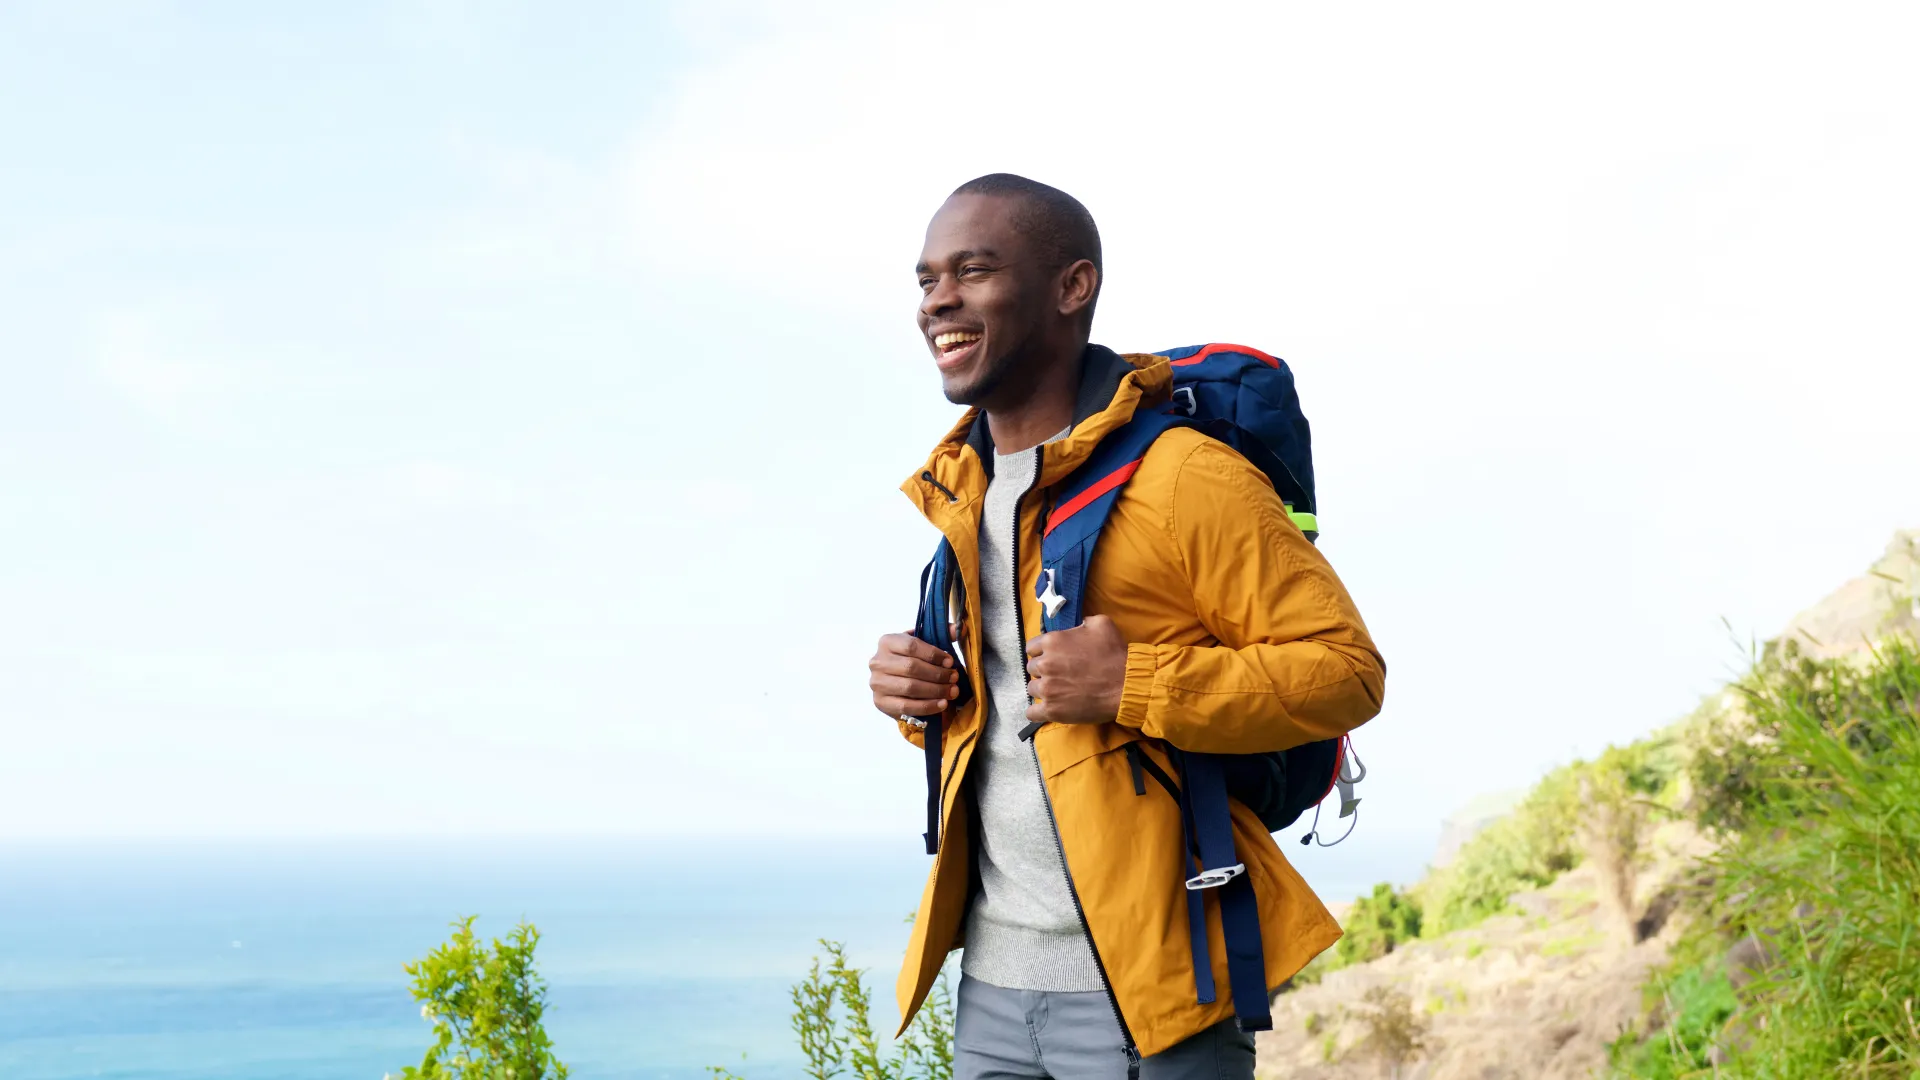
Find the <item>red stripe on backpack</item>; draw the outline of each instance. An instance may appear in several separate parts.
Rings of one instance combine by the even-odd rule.
[[[1198,364],[1216,353],[1238,353],[1254,357],[1275,368],[1280,367],[1280,360],[1260,350],[1241,345],[1222,343],[1213,343],[1205,346],[1191,356],[1171,361],[1170,366],[1178,367]]]
[[[1139,467],[1142,459],[1137,459],[1109,474],[1067,502],[1059,506],[1050,514],[1043,535],[1051,533],[1060,524],[1102,496],[1125,483]]]

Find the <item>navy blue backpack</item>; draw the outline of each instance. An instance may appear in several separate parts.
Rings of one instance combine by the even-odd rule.
[[[1042,572],[1036,587],[1048,633],[1080,625],[1086,578],[1101,531],[1120,492],[1158,436],[1173,427],[1193,427],[1231,446],[1267,474],[1293,520],[1311,541],[1318,533],[1309,431],[1286,363],[1263,352],[1240,345],[1212,344],[1166,350],[1174,375],[1171,399],[1159,408],[1144,410],[1105,438],[1086,462],[1055,488],[1042,542]],[[1180,801],[1192,872],[1186,880],[1197,998],[1203,1004],[1216,1000],[1205,925],[1204,891],[1218,888],[1232,997],[1243,1030],[1266,1030],[1271,1024],[1257,909],[1243,861],[1235,857],[1228,799],[1245,803],[1271,832],[1287,828],[1326,798],[1337,786],[1342,792],[1340,817],[1350,817],[1359,803],[1351,787],[1365,776],[1341,737],[1270,753],[1229,756],[1167,749],[1181,776],[1176,783],[1129,744],[1138,790],[1143,766]],[[959,658],[949,632],[950,609],[961,581],[954,553],[944,541],[923,576],[915,635]],[[929,716],[925,732],[928,803],[927,852],[937,852],[941,754],[940,719]],[[971,694],[962,679],[959,705]],[[1312,843],[1318,832],[1308,832],[1301,843]],[[1029,739],[1038,724],[1020,732]]]

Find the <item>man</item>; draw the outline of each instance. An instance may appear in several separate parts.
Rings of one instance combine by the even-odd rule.
[[[1105,434],[1168,396],[1171,372],[1163,357],[1119,355],[1088,342],[1102,272],[1098,232],[1083,205],[1061,191],[1017,176],[995,173],[960,186],[931,220],[917,272],[923,294],[917,317],[950,400],[971,408],[903,489],[955,548],[965,589],[956,634],[973,694],[958,707],[960,671],[945,652],[904,633],[883,638],[869,668],[874,705],[924,746],[924,716],[942,716],[938,849],[897,989],[904,1019],[916,1012],[950,950],[965,941],[957,1012],[956,1075],[963,1080],[1126,1077],[1132,1064],[1149,1080],[1253,1076],[1254,1039],[1237,1028],[1231,1001],[1198,1002],[1180,868],[1186,863],[1179,803],[1133,781],[1129,758],[1167,766],[1166,746],[1204,753],[1261,753],[1339,736],[1378,713],[1385,667],[1341,581],[1293,523],[1264,473],[1223,443],[1181,427],[1156,440],[1112,508],[1087,580],[1083,625],[1033,638],[1045,494],[1084,461]],[[1234,805],[1234,834],[1258,901],[1268,979],[1277,988],[1341,932],[1250,810]],[[1216,983],[1226,985],[1224,950],[1215,945]]]

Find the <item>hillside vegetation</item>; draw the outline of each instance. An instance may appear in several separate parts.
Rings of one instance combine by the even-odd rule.
[[[1756,654],[1749,672],[1676,725],[1547,775],[1513,812],[1473,836],[1450,862],[1404,892],[1382,884],[1342,919],[1349,935],[1299,977],[1277,1006],[1276,1031],[1262,1038],[1263,1070],[1287,1077],[1706,1077],[1920,1077],[1920,646],[1920,533],[1903,533],[1868,575],[1838,590]]]
[[[1791,642],[1766,659],[1742,686],[1751,716],[1709,728],[1695,768],[1703,789],[1694,811],[1725,843],[1703,863],[1702,889],[1689,897],[1690,925],[1672,964],[1652,986],[1655,1005],[1646,1037],[1622,1039],[1613,1058],[1621,1073],[1668,1078],[1705,1072],[1726,1077],[1912,1077],[1920,1074],[1920,713],[1920,651],[1911,637],[1898,634],[1859,658],[1817,660],[1801,655]]]

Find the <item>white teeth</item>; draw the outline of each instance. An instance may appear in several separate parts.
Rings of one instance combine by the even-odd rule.
[[[934,343],[940,347],[980,340],[981,334],[963,332],[950,332],[935,336]]]

